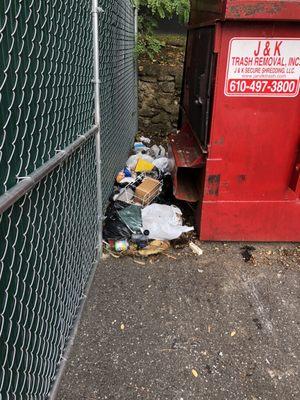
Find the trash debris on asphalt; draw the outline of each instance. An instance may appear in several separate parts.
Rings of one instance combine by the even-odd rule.
[[[198,246],[192,242],[191,243],[190,241],[189,246],[193,252],[195,254],[201,256],[203,255],[203,250]]]
[[[148,161],[142,158],[140,158],[137,163],[135,168],[135,172],[137,173],[140,172],[151,172],[154,168],[155,167],[154,163]]]
[[[114,250],[117,252],[123,252],[127,250],[128,250],[129,246],[129,242],[126,240],[119,240],[114,243]]]
[[[172,240],[176,239],[180,237],[182,233],[189,232],[195,229],[192,227],[183,226],[182,221],[182,212],[178,207],[158,204],[154,203],[146,207],[142,210],[142,214],[143,228],[149,231],[149,236],[151,239],[168,240]]]
[[[247,245],[246,245],[241,248],[241,254],[245,262],[247,263],[253,260],[253,257],[252,252],[256,250],[255,247]]]
[[[174,205],[173,187],[167,151],[163,146],[155,144],[151,146],[151,140],[145,137],[140,137],[139,141],[135,142],[133,150],[124,167],[116,176],[114,189],[104,222],[103,237],[107,252],[134,256],[146,257],[166,252],[171,246],[170,242],[178,240],[182,235],[194,231],[193,227],[184,225],[182,212],[179,207]]]
[[[154,240],[146,247],[142,250],[139,250],[138,253],[142,256],[147,257],[152,255],[156,255],[161,253],[169,249],[170,247],[170,241]]]
[[[127,207],[117,211],[117,213],[121,220],[130,230],[133,234],[135,234],[141,232],[142,224],[142,216],[141,209],[139,206],[135,205],[131,205]]]
[[[194,369],[192,369],[192,375],[196,378],[199,376],[198,371]]]
[[[144,179],[142,183],[137,186],[136,189],[134,199],[135,202],[142,205],[143,206],[145,206],[151,203],[159,194],[161,190],[161,185],[160,181],[148,177]]]
[[[103,231],[103,237],[107,242],[112,241],[116,241],[126,239],[130,239],[132,233],[131,231],[120,218],[118,212],[128,206],[128,204],[121,201],[116,201],[111,203],[108,208]]]
[[[151,139],[149,138],[147,138],[143,136],[141,138],[140,136],[140,141],[143,143],[150,144],[151,143]]]

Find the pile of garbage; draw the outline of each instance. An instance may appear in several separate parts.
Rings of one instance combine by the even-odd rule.
[[[108,251],[133,255],[147,256],[160,253],[168,249],[171,241],[179,238],[183,233],[193,231],[193,227],[184,226],[181,210],[172,203],[172,182],[167,152],[163,146],[154,145],[150,147],[151,140],[142,136],[139,142],[135,142],[133,153],[129,158],[123,170],[118,173],[115,183],[114,190],[104,223],[103,234],[104,243]]]

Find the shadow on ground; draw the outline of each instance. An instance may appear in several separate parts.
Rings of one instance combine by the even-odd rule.
[[[281,400],[300,399],[299,359],[300,301],[299,281],[300,269],[300,247],[295,245],[257,245],[252,258],[246,264],[242,256],[239,244],[200,244],[205,253],[200,257],[195,256],[189,248],[177,250],[150,260],[146,260],[144,265],[137,264],[132,258],[108,259],[98,269],[85,308],[79,331],[63,378],[58,396],[58,400],[91,400],[95,399],[126,400],[144,399],[159,400]]]

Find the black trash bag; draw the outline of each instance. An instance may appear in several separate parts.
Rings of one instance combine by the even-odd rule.
[[[142,211],[140,206],[134,205],[130,205],[130,206],[118,211],[118,215],[122,222],[129,228],[131,232],[136,234],[142,232]]]
[[[126,225],[120,218],[118,214],[118,211],[123,209],[129,206],[129,204],[119,201],[111,203],[108,207],[106,214],[106,218],[104,222],[103,231],[103,237],[106,241],[110,240],[114,240],[131,239],[132,233]]]
[[[115,201],[111,201],[106,210],[106,217],[107,217],[116,212],[124,209],[130,206],[131,205],[127,203],[119,200]]]

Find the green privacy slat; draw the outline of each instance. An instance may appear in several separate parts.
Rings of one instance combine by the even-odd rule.
[[[97,253],[97,234],[99,229],[97,215],[97,181],[95,139],[94,134],[61,165],[51,172],[31,191],[0,216],[0,400],[17,399],[46,399],[54,383]],[[24,178],[49,161],[58,151],[64,149],[94,125],[93,64],[91,9],[90,0],[46,0],[20,1],[2,0],[0,20],[0,196],[17,184],[19,178]],[[102,143],[102,185],[104,208],[107,203],[116,174],[124,165],[137,128],[135,41],[134,34],[134,13],[131,0],[104,0],[98,2],[104,11],[99,17],[100,42],[101,131]]]
[[[105,205],[111,192],[113,180],[117,173],[123,168],[134,139],[134,135],[137,130],[136,82],[136,76],[134,50],[135,46],[134,27],[134,13],[132,7],[131,1],[107,0],[101,0],[100,4],[104,11],[100,16],[100,66],[101,112],[102,116],[101,121],[102,153],[103,179],[103,198]]]

